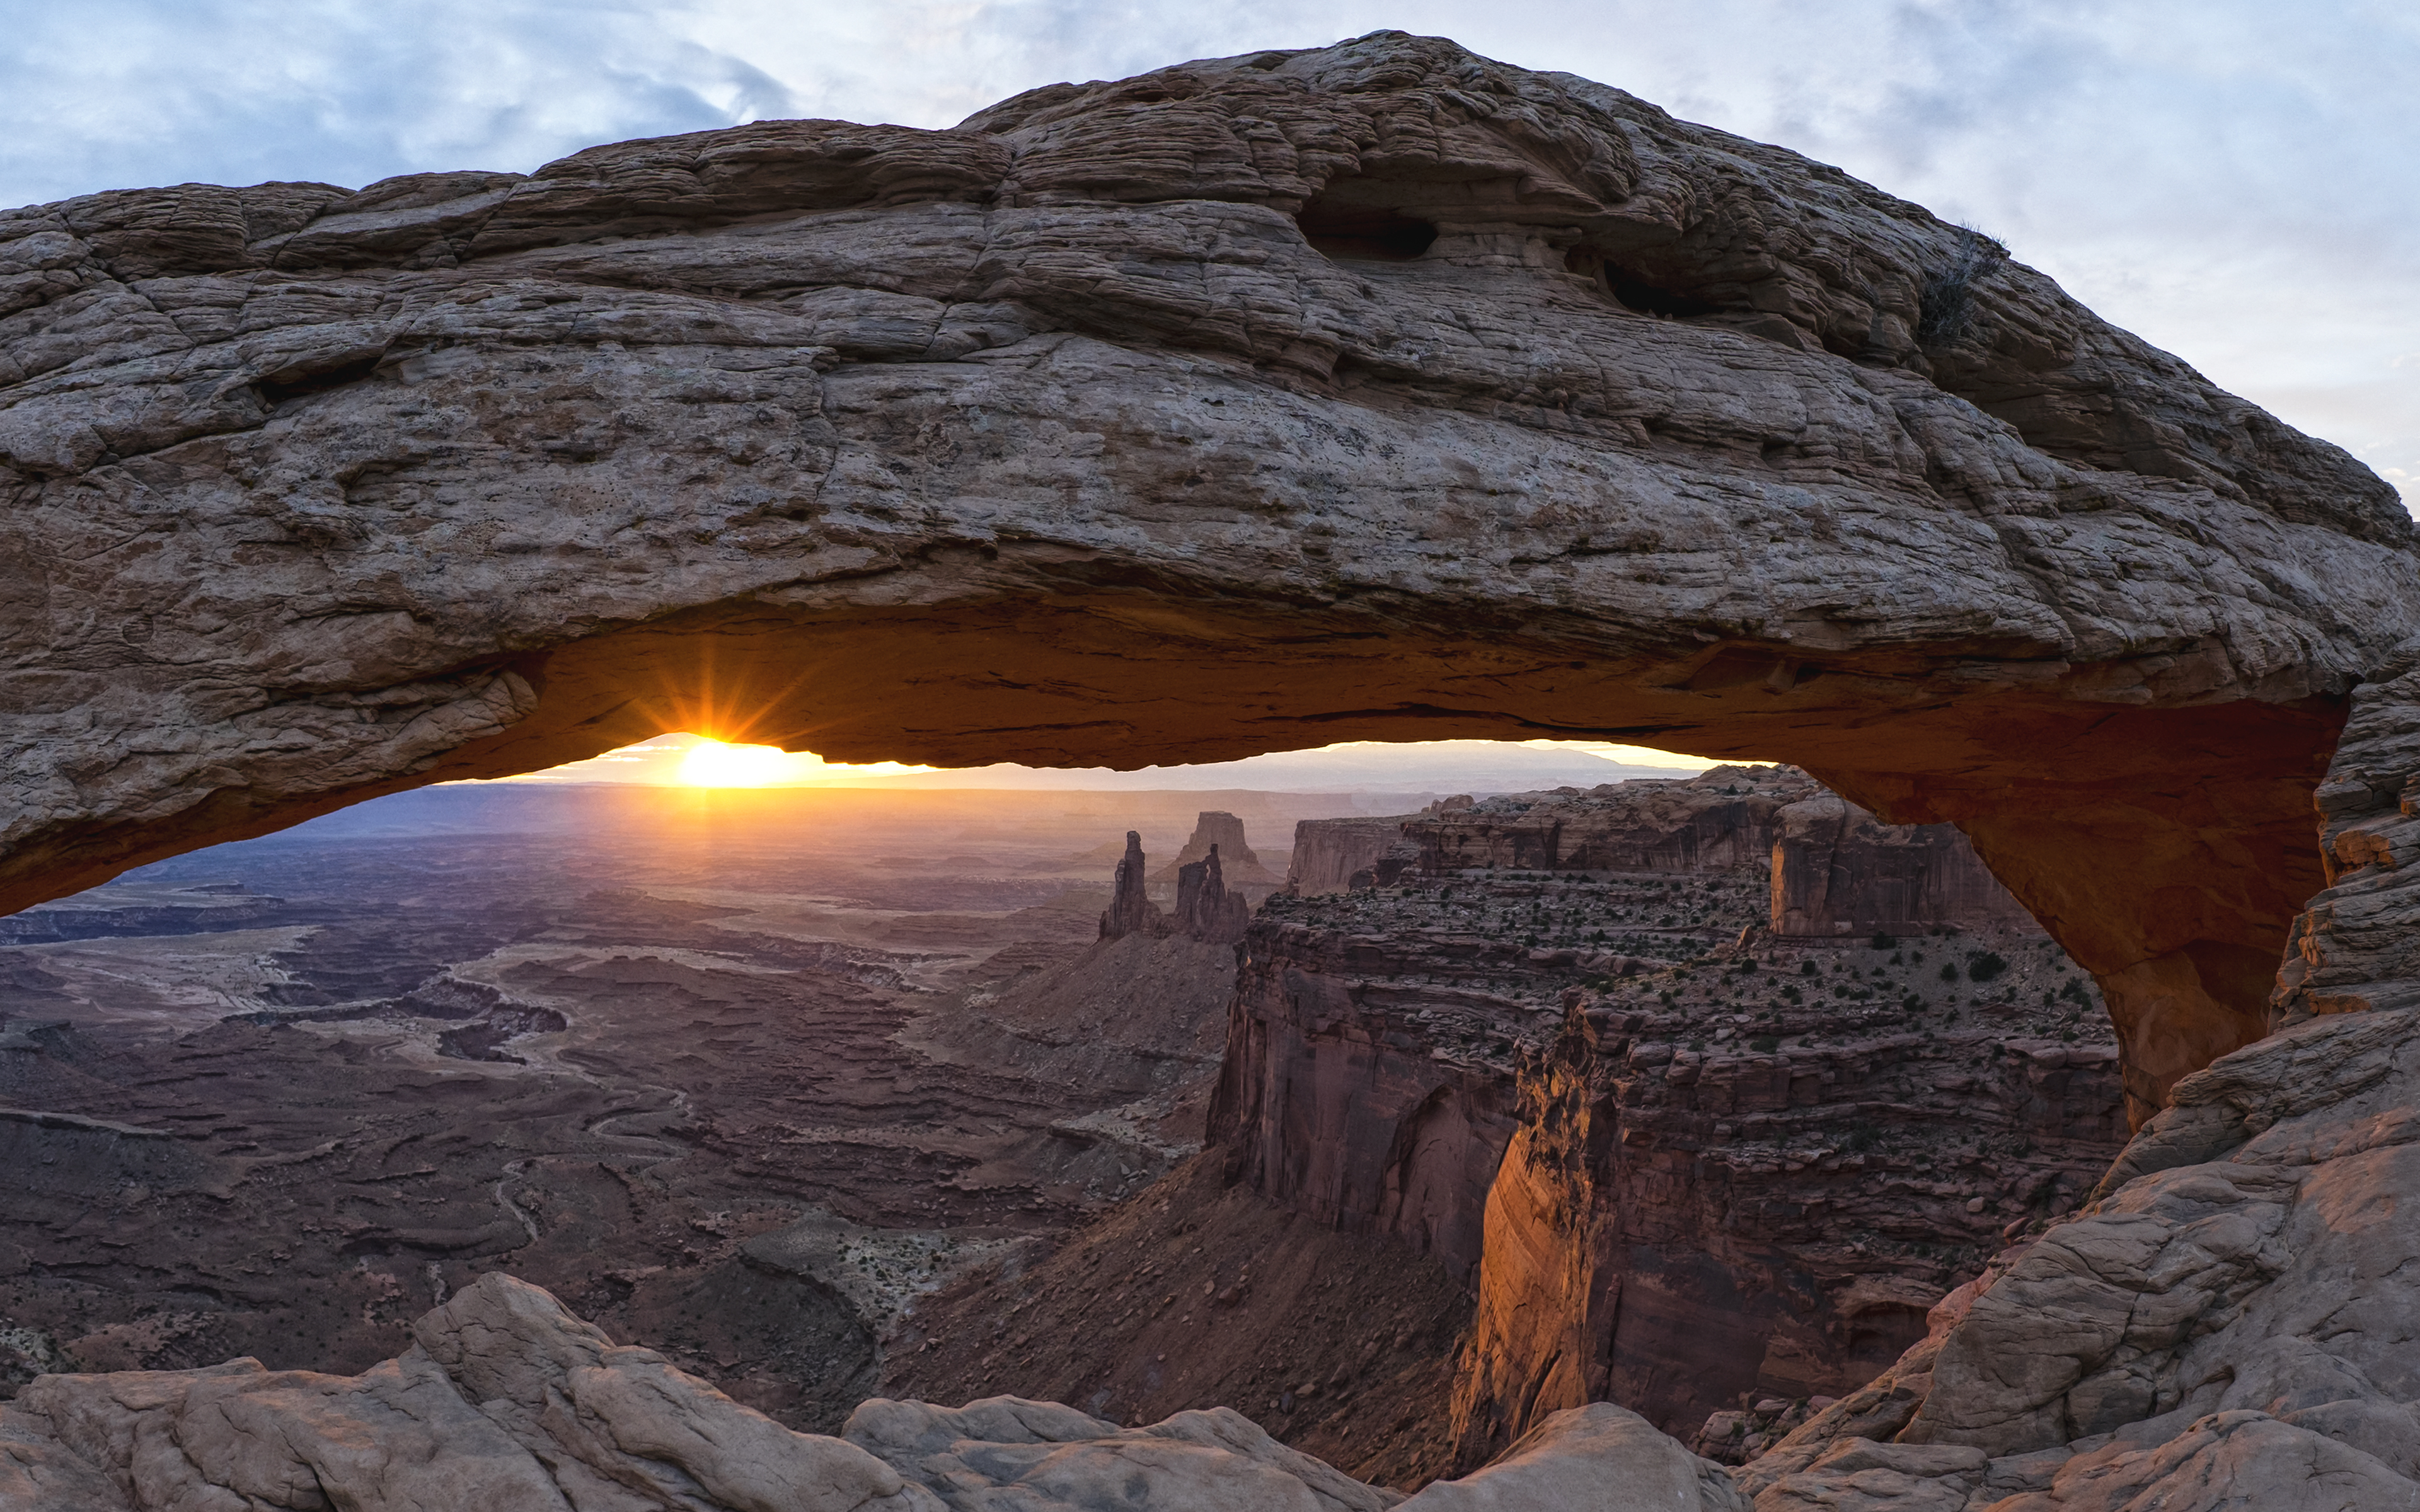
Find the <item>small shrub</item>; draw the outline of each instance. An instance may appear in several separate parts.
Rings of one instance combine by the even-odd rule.
[[[1947,982],[1954,982],[1960,979],[1960,973],[1955,964],[1946,963],[1941,966],[1939,976],[1941,980]]]
[[[1749,1040],[1749,1048],[1756,1053],[1773,1053],[1779,1048],[1780,1042],[1778,1039],[1771,1036],[1760,1036]]]
[[[1895,949],[1898,943],[1895,937],[1885,932],[1878,930],[1872,935],[1869,942],[1870,948],[1876,950],[1886,950]]]
[[[1967,960],[1967,976],[1976,982],[1987,982],[2005,972],[2009,963],[1996,952],[1981,951],[1970,954]]]

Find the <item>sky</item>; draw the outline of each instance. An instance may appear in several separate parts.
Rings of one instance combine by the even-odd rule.
[[[0,207],[152,183],[310,178],[355,187],[395,173],[472,167],[525,171],[589,144],[791,115],[944,127],[995,100],[1047,82],[1120,77],[1187,58],[1325,43],[1386,26],[1437,35],[1524,67],[1570,70],[1619,85],[1688,118],[1792,147],[1994,235],[2093,307],[2297,425],[2345,446],[2420,501],[2420,4],[2398,0],[1400,0],[1391,4],[1234,0],[1214,5],[1079,0],[0,0]]]
[[[2420,504],[2420,32],[2413,0],[1227,0],[1218,5],[1057,0],[0,0],[0,208],[117,187],[298,177],[356,187],[396,173],[469,167],[524,171],[595,143],[796,115],[942,128],[1000,99],[1049,82],[1115,78],[1193,57],[1320,45],[1386,27],[1450,37],[1491,57],[1607,81],[1690,119],[1791,147],[1993,235],[2086,302],[2301,428],[2342,444]]]
[[[1705,759],[1602,742],[1453,740],[1395,743],[1353,742],[1226,762],[1119,771],[1107,768],[1037,769],[1007,764],[948,770],[887,763],[849,765],[763,746],[733,746],[684,733],[661,736],[599,756],[502,781],[723,786],[799,786],[834,784],[923,788],[1141,790],[1249,790],[1285,792],[1490,793],[1544,790],[1568,784],[1585,787],[1643,777],[1684,777],[1719,764]]]

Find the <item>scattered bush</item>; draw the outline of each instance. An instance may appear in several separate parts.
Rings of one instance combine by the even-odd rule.
[[[1749,1048],[1756,1053],[1772,1053],[1778,1050],[1780,1042],[1778,1039],[1771,1036],[1759,1036],[1749,1041]]]
[[[2009,964],[2006,959],[1993,951],[1972,952],[1967,959],[1967,976],[1976,982],[1987,982],[2005,972]]]
[[[1951,963],[1946,963],[1941,966],[1939,974],[1940,980],[1946,982],[1954,982],[1960,979],[1960,973],[1956,964]]]
[[[1878,929],[1872,935],[1869,942],[1870,948],[1877,950],[1886,950],[1896,949],[1898,942],[1895,937]]]

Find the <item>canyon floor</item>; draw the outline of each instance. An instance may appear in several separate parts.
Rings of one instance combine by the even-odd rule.
[[[779,795],[495,787],[435,790],[159,865],[6,923],[0,964],[0,1166],[11,1174],[0,1221],[0,1393],[46,1367],[179,1367],[252,1355],[271,1365],[357,1371],[400,1349],[408,1321],[483,1272],[508,1269],[794,1427],[832,1427],[875,1384],[881,1335],[917,1296],[974,1263],[1011,1261],[1147,1184],[1196,1150],[1232,979],[1232,950],[1184,939],[1116,941],[1085,968],[1124,830],[1138,826],[1171,859],[1200,808],[1223,802],[1280,845],[1295,817],[1352,801],[1206,795]]]

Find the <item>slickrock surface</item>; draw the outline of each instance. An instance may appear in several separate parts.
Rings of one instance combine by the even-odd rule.
[[[2288,923],[2321,881],[2306,815],[2350,689],[2420,628],[2411,522],[2382,481],[2100,319],[1987,241],[1816,162],[1684,122],[1604,84],[1495,65],[1442,40],[1382,33],[1313,52],[1257,54],[1023,94],[945,131],[794,120],[588,149],[534,174],[422,174],[375,184],[132,189],[0,214],[0,908],[78,891],[133,863],[439,779],[523,771],[681,727],[866,758],[1146,765],[1369,737],[1584,735],[1797,762],[1892,823],[1960,821],[1997,873],[2107,989],[2140,1118],[2176,1077],[2257,1036]]]
[[[43,1376],[0,1412],[0,1504],[15,1512],[185,1512],[204,1508],[420,1512],[483,1507],[535,1512],[1463,1512],[1516,1507],[1540,1512],[1739,1512],[1744,1505],[1724,1473],[1609,1404],[1561,1414],[1480,1474],[1413,1496],[1367,1485],[1277,1442],[1233,1411],[1191,1412],[1131,1428],[1055,1404],[999,1396],[954,1409],[876,1397],[858,1407],[839,1438],[792,1433],[643,1349],[620,1347],[540,1289],[493,1273],[413,1323],[411,1348],[355,1378],[265,1369],[249,1359],[193,1371]]]
[[[2038,930],[2009,927],[1919,936],[1773,937],[1768,869],[1724,826],[1753,828],[1771,847],[1782,814],[1821,794],[1797,772],[1721,768],[1687,781],[1510,797],[1417,820],[1503,857],[1538,858],[1557,835],[1629,836],[1627,857],[1695,862],[1687,871],[1459,871],[1349,894],[1270,900],[1248,937],[1210,1134],[1233,1178],[1324,1224],[1390,1238],[1435,1257],[1477,1290],[1477,1317],[1460,1361],[1452,1424],[1430,1427],[1476,1465],[1556,1409],[1607,1396],[1679,1435],[1770,1396],[1796,1402],[1854,1390],[1923,1333],[1925,1311],[2021,1229],[2080,1203],[2125,1137],[2114,1044],[2085,979]],[[1843,876],[1894,880],[1842,845]],[[1873,900],[1897,916],[1907,895],[1884,886]],[[1875,832],[1878,849],[1905,850],[1908,836]]]
[[[2178,1085],[2176,1104],[2137,1135],[2111,1173],[2109,1196],[1994,1265],[1981,1282],[1935,1310],[1932,1332],[1876,1381],[1819,1415],[1744,1473],[1759,1512],[1899,1512],[1918,1506],[1954,1512],[2215,1512],[2237,1508],[2384,1509],[2420,1507],[2420,1284],[2411,1265],[2420,1229],[2420,1011],[2401,1009],[2309,1018]]]

